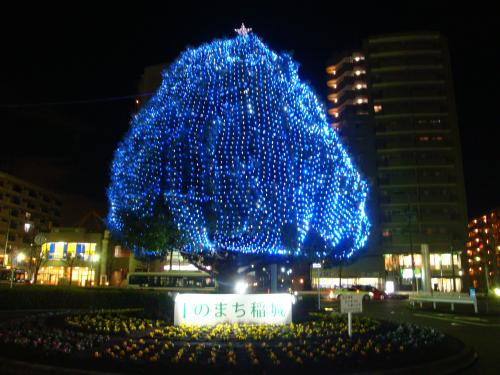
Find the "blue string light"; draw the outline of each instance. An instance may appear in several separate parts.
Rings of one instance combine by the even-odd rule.
[[[328,125],[324,109],[309,86],[301,82],[298,76],[298,65],[286,54],[272,52],[256,35],[244,34],[228,40],[216,40],[195,49],[188,49],[164,72],[162,85],[146,105],[133,117],[129,131],[115,152],[108,195],[110,205],[108,224],[115,233],[123,233],[125,218],[135,217],[139,220],[153,217],[156,207],[167,205],[175,217],[176,223],[187,239],[186,252],[219,251],[281,255],[310,255],[305,244],[310,233],[320,235],[324,245],[313,256],[349,257],[366,243],[370,225],[364,210],[368,187],[360,177],[334,131]],[[156,249],[133,249],[141,253],[155,253]]]

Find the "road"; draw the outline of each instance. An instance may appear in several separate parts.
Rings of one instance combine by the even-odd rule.
[[[453,313],[448,310],[449,306],[444,306],[437,311],[428,308],[423,310],[419,308],[412,309],[407,301],[385,300],[387,301],[372,301],[365,304],[363,315],[375,318],[401,322],[410,322],[434,328],[459,339],[469,346],[473,347],[479,355],[478,361],[471,367],[461,371],[459,375],[472,374],[500,374],[500,314],[492,313],[492,306],[490,306],[489,314],[483,314],[475,315],[471,306],[464,306]],[[480,312],[486,310],[480,305]]]

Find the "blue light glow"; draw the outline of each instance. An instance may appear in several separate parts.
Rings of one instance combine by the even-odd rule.
[[[171,210],[179,227],[187,236],[186,252],[225,251],[290,255],[306,255],[305,240],[312,231],[322,238],[325,248],[315,252],[315,256],[349,257],[366,243],[370,227],[365,211],[367,185],[360,177],[334,131],[328,127],[325,111],[310,87],[299,80],[297,64],[288,55],[272,52],[256,35],[248,34],[225,40],[217,40],[195,49],[188,49],[163,74],[163,83],[151,100],[133,117],[129,131],[115,152],[108,195],[110,204],[108,224],[114,232],[123,234],[125,217],[147,218],[153,216],[156,208],[166,204]]]

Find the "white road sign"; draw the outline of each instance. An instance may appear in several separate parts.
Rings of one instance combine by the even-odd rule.
[[[340,297],[340,312],[343,313],[361,313],[362,311],[362,303],[363,295],[359,294],[341,294]]]

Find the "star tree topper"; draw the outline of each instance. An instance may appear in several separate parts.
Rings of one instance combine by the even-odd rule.
[[[238,29],[234,29],[234,30],[238,35],[243,36],[248,35],[251,31],[252,33],[252,28],[246,28],[244,24],[245,23],[242,23],[240,28]]]

